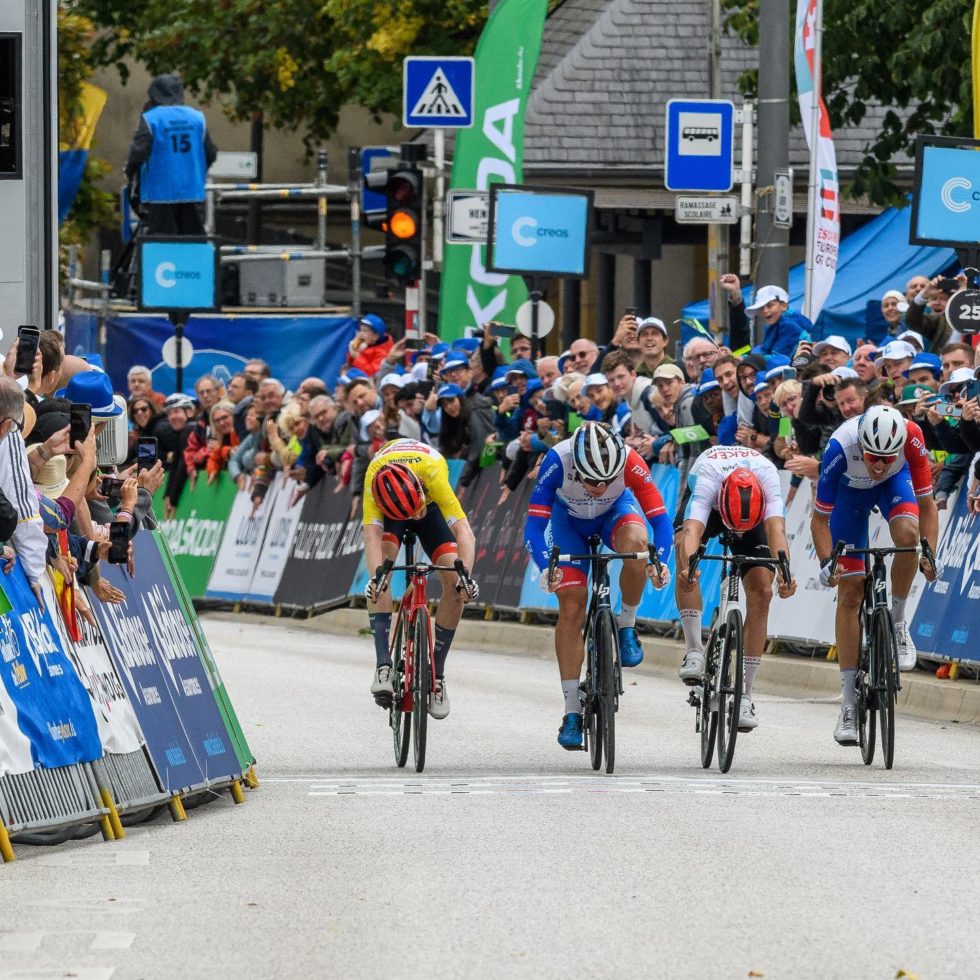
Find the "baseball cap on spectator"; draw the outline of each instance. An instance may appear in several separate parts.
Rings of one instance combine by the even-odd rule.
[[[445,358],[440,369],[440,374],[457,367],[469,367],[469,358],[463,351],[451,351]]]
[[[700,396],[712,390],[720,387],[719,383],[715,378],[713,370],[708,367],[702,374],[699,386],[696,393]]]
[[[536,379],[536,371],[530,360],[521,358],[512,362],[508,368],[506,373],[508,376],[516,373],[525,375],[529,379]]]
[[[570,350],[565,350],[558,358],[557,367],[560,375],[564,374],[565,366],[571,354]]]
[[[767,356],[766,361],[767,368],[770,369],[777,367],[788,366],[791,364],[791,358],[787,355],[776,353],[774,353]]]
[[[103,371],[92,370],[79,373],[73,376],[65,390],[65,397],[74,404],[90,404],[92,408],[92,417],[96,422],[118,417],[125,410],[114,402],[111,380]]]
[[[746,307],[746,313],[751,314],[757,312],[770,302],[774,300],[779,300],[788,304],[788,295],[785,290],[778,286],[774,285],[766,285],[757,290],[752,304]]]
[[[683,372],[679,366],[675,364],[660,364],[653,373],[653,381],[664,379],[671,380],[675,379],[683,381],[685,380]]]
[[[437,401],[448,398],[460,398],[464,397],[464,392],[460,387],[454,384],[444,384],[438,389],[437,396]]]
[[[844,365],[834,369],[830,372],[835,378],[843,379],[858,378],[859,376],[855,370],[848,366]]]
[[[767,383],[777,379],[781,381],[786,370],[791,365],[785,364],[782,364],[772,367],[766,372],[765,377]]]
[[[896,403],[898,405],[908,405],[915,404],[921,395],[926,394],[932,395],[935,393],[930,389],[920,384],[907,384],[902,389],[901,396],[901,400]]]
[[[433,345],[430,351],[430,358],[434,360],[444,358],[450,349],[448,344],[444,342],[440,342]]]
[[[403,376],[394,372],[392,372],[383,376],[377,389],[381,390],[387,386],[392,386],[400,389],[406,384],[405,380]]]
[[[414,366],[420,358],[425,357],[427,358],[431,356],[431,348],[425,348],[420,350],[412,351],[410,355],[410,364]]]
[[[452,342],[452,350],[461,350],[471,354],[480,346],[480,342],[478,338],[472,337],[461,337]]]
[[[508,385],[508,380],[504,375],[499,377],[494,377],[489,386],[488,385],[488,390],[493,391],[500,390]]]
[[[338,383],[344,385],[349,385],[355,380],[361,378],[368,378],[367,373],[354,367],[349,367],[338,377]]]
[[[914,370],[929,370],[937,379],[940,375],[942,370],[941,360],[938,355],[928,352],[921,352],[916,354],[911,365],[903,373],[906,377]]]
[[[887,290],[882,297],[882,302],[887,299],[895,299],[899,305],[900,312],[905,312],[908,307],[907,301],[905,296],[900,290]]]
[[[916,331],[910,330],[906,330],[896,336],[896,340],[905,340],[914,346],[917,345],[919,351],[925,350],[926,344],[922,335]]]
[[[939,387],[939,393],[944,394],[965,384],[975,379],[974,369],[963,367],[954,370],[947,381]]]
[[[194,400],[181,393],[174,393],[166,398],[163,405],[163,410],[167,412],[174,409],[194,409]]]
[[[28,446],[44,442],[53,435],[70,425],[70,417],[64,413],[56,412],[48,412],[39,416],[29,437],[25,437],[25,442]]]
[[[383,342],[387,337],[386,325],[383,320],[378,315],[368,313],[362,316],[358,323],[366,326],[370,329],[378,336],[378,340]]]
[[[361,431],[366,438],[368,428],[379,418],[382,416],[382,412],[377,409],[369,409],[361,418]]]
[[[639,320],[636,327],[638,335],[646,329],[652,328],[660,331],[665,337],[669,336],[667,328],[661,319],[651,316]]]
[[[824,349],[829,348],[844,352],[849,356],[853,353],[850,343],[843,337],[839,335],[830,335],[814,345],[812,349],[814,354],[819,356]]]
[[[763,380],[761,381],[757,381],[753,389],[753,393],[756,394],[763,390],[769,389],[770,385],[768,381]]]
[[[901,360],[907,357],[908,358],[914,359],[918,353],[914,347],[906,341],[895,340],[890,342],[882,348],[878,355],[883,360]]]
[[[581,392],[585,396],[591,388],[602,386],[608,384],[608,380],[605,374],[599,373],[589,374],[585,379]]]

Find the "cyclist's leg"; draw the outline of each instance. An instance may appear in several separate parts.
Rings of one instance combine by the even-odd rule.
[[[368,605],[369,621],[374,639],[376,656],[376,667],[391,664],[389,644],[393,603],[390,585],[376,603]],[[385,518],[382,540],[382,554],[385,559],[395,559],[406,527],[406,522],[396,522]]]
[[[697,684],[703,674],[704,660],[704,653],[702,631],[703,598],[699,582],[695,582],[690,590],[682,588],[680,575],[675,575],[674,583],[675,597],[685,641],[685,654],[679,673],[680,678],[687,684]],[[702,544],[706,544],[712,537],[720,533],[723,526],[716,511],[712,511],[701,538]],[[675,554],[677,549],[678,538],[683,532],[683,521],[675,522],[677,533],[675,540]]]
[[[464,599],[454,588],[458,577],[452,567],[458,555],[457,542],[444,517],[437,507],[430,506],[423,517],[414,523],[420,543],[433,564],[446,567],[448,571],[439,573],[441,585],[441,595],[437,605],[434,626],[434,649],[435,675],[437,679],[443,679],[446,660],[465,604]]]
[[[879,508],[888,520],[891,537],[895,547],[915,547],[919,540],[919,510],[908,471],[903,471],[883,482],[879,499]],[[918,567],[918,556],[913,553],[893,555],[891,574],[892,598],[892,613],[899,653],[899,662],[902,670],[914,670],[917,655],[907,622],[906,604]]]
[[[773,572],[767,566],[744,564],[739,568],[746,595],[746,616],[744,626],[744,679],[743,690],[747,707],[750,702],[755,678],[761,662],[768,633],[768,613],[772,597]],[[732,549],[734,554],[746,557],[772,558],[763,526],[761,524],[735,539]]]
[[[634,667],[643,661],[643,652],[635,628],[637,611],[642,600],[646,579],[646,559],[623,560],[620,575],[620,586],[622,598],[621,610],[617,618],[621,664],[626,667]],[[614,506],[604,517],[601,533],[604,543],[617,552],[646,552],[648,545],[648,533],[645,519],[632,493],[626,489]]]

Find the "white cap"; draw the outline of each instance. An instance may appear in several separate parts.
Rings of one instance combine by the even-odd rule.
[[[836,368],[830,372],[834,376],[840,379],[857,378],[859,377],[858,373],[852,368],[845,365]]]
[[[899,340],[895,340],[890,342],[880,351],[879,356],[881,360],[901,360],[907,358],[914,358],[918,352],[912,345],[905,341]]]
[[[905,340],[905,338],[911,338],[915,340],[919,347],[919,351],[926,351],[926,344],[922,334],[912,330],[907,330],[897,335],[897,340]]]
[[[746,312],[751,314],[756,312],[773,300],[779,300],[788,304],[788,295],[785,290],[778,286],[774,285],[768,285],[762,287],[756,291],[753,303],[746,308]]]
[[[975,374],[973,369],[966,367],[962,367],[954,370],[947,381],[939,387],[939,391],[941,395],[953,387],[958,387],[963,384],[974,380]]]
[[[383,413],[377,409],[369,409],[361,418],[361,425],[362,431],[366,434],[368,429]]]
[[[392,372],[383,376],[379,385],[378,388],[380,390],[389,385],[398,388],[402,388],[406,383],[405,379],[402,375]]]
[[[591,387],[596,387],[608,384],[608,380],[604,374],[600,373],[587,375],[582,388],[582,395],[586,394]]]
[[[814,345],[812,349],[814,354],[818,356],[825,348],[829,347],[845,353],[849,356],[853,353],[849,342],[843,337],[839,335],[830,335]]]
[[[667,328],[663,321],[656,317],[650,316],[638,321],[637,326],[637,334],[648,328],[654,328],[660,331],[665,337],[669,336]]]

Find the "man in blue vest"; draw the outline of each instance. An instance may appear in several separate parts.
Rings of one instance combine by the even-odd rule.
[[[152,79],[138,129],[132,141],[125,171],[130,182],[139,181],[135,194],[144,210],[147,233],[169,235],[204,235],[204,228],[201,213],[207,170],[216,158],[217,150],[207,132],[204,114],[185,105],[182,84],[177,75],[165,74]]]

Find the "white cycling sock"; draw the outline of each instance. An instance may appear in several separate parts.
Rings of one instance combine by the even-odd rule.
[[[744,695],[751,701],[752,687],[758,670],[761,663],[761,655],[757,656],[744,656]]]
[[[840,671],[841,679],[842,697],[843,705],[856,709],[857,705],[857,693],[855,684],[857,669],[846,669],[842,668]]]
[[[632,606],[625,603],[625,600],[622,605],[622,609],[617,618],[618,628],[634,627],[636,622],[636,617],[639,606],[637,605]]]
[[[703,650],[702,631],[702,611],[698,609],[681,609],[679,613],[685,638],[685,651],[695,650],[699,652]]]
[[[906,621],[905,612],[907,597],[899,598],[893,595],[892,600],[892,614],[895,623],[903,623]]]
[[[565,714],[573,713],[580,714],[582,710],[581,702],[579,696],[579,679],[573,679],[571,680],[562,680],[561,685],[565,702]]]

